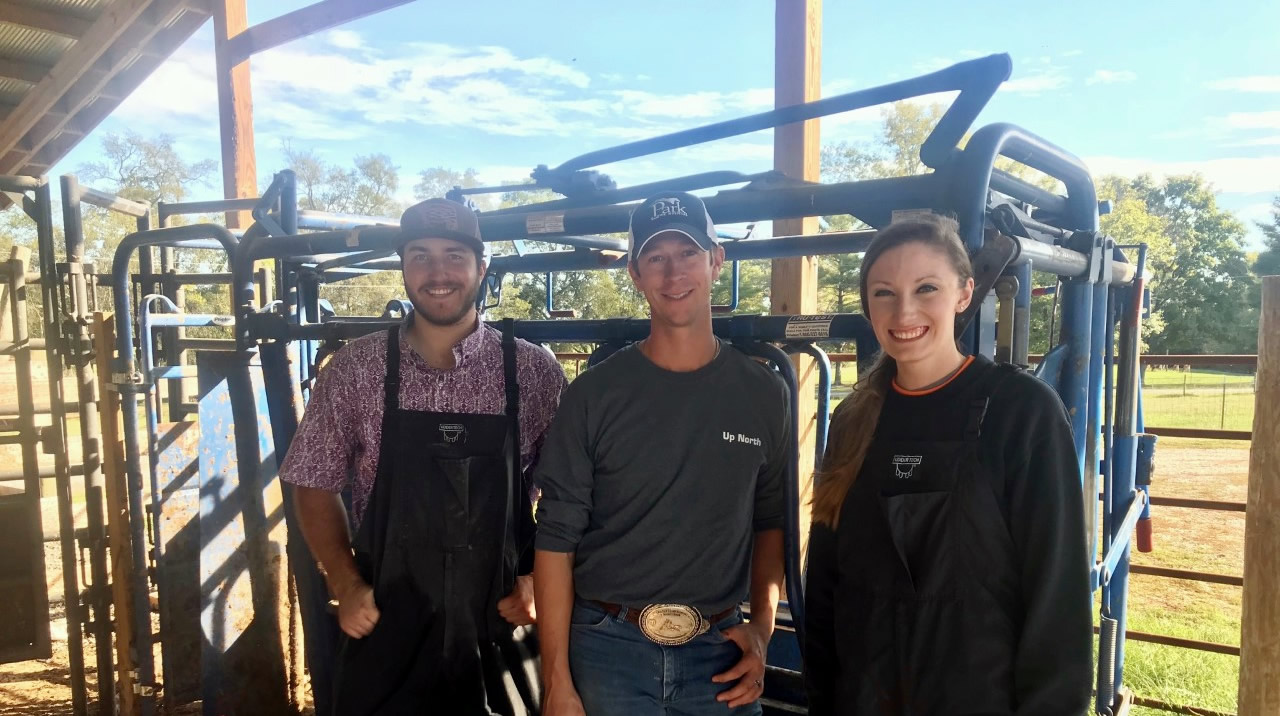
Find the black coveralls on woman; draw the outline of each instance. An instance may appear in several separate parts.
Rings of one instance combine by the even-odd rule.
[[[515,629],[498,615],[496,603],[512,590],[516,575],[531,572],[532,513],[529,493],[520,478],[515,340],[508,324],[502,335],[507,408],[505,416],[404,410],[399,407],[399,331],[388,332],[385,408],[377,475],[368,508],[352,545],[363,578],[372,586],[380,617],[373,631],[363,639],[344,638],[339,657],[334,712],[342,716],[428,714],[467,716],[517,716],[538,711],[537,649],[529,629]]]
[[[903,716],[1080,716],[1088,707],[1091,677],[1091,606],[1080,477],[1069,422],[1059,398],[1044,382],[1024,372],[978,357],[948,384],[923,394],[891,389],[861,470],[844,503],[838,529],[815,525],[811,536],[806,595],[808,636],[804,664],[812,715]],[[833,432],[830,445],[842,439]]]

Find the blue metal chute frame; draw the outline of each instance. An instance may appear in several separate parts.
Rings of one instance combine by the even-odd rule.
[[[1036,372],[1056,389],[1070,413],[1082,470],[1082,508],[1095,526],[1101,475],[1104,558],[1092,569],[1097,587],[1103,590],[1103,617],[1113,622],[1104,633],[1098,712],[1108,714],[1122,704],[1123,638],[1130,530],[1146,506],[1135,476],[1149,475],[1150,443],[1141,433],[1140,391],[1136,378],[1138,324],[1125,328],[1141,295],[1141,265],[1128,262],[1111,239],[1098,233],[1098,203],[1090,174],[1077,158],[1036,135],[1008,124],[993,124],[975,131],[963,149],[958,144],[1012,67],[1007,55],[968,61],[931,75],[586,154],[551,169],[538,167],[531,187],[559,191],[565,198],[481,214],[480,221],[485,240],[560,244],[569,250],[536,251],[493,257],[480,301],[500,297],[503,275],[624,268],[627,255],[603,235],[625,232],[634,202],[662,189],[694,190],[739,185],[705,197],[713,218],[719,225],[848,213],[874,228],[889,224],[897,211],[926,209],[955,214],[970,252],[980,254],[994,228],[1012,246],[993,269],[1017,280],[1014,302],[1006,357],[1025,361],[1032,270],[1055,275],[1062,284],[1061,338]],[[294,367],[283,349],[294,340],[306,346],[340,342],[392,325],[383,317],[326,317],[319,306],[318,285],[399,266],[386,252],[396,247],[398,228],[386,225],[350,227],[350,219],[305,216],[297,211],[292,173],[284,172],[256,207],[255,224],[231,250],[233,318],[240,350],[261,349],[279,461],[296,427],[299,388],[312,376],[313,349],[305,348]],[[823,185],[796,181],[771,172],[757,175],[715,172],[620,189],[591,167],[864,107],[947,90],[959,93],[919,151],[923,162],[935,171],[922,175]],[[787,333],[787,317],[735,317],[714,319],[717,333],[766,358],[795,386],[787,354],[765,344],[776,342],[819,359],[824,421],[829,403],[829,370],[814,340],[855,340],[862,361],[878,349],[869,330],[846,323],[853,316],[836,316],[826,333]],[[289,513],[291,563],[298,583],[308,637],[308,658],[315,679],[318,664],[331,660],[331,621],[314,602],[327,597],[305,550]],[[732,261],[865,251],[871,231],[727,242],[726,255]],[[533,342],[566,341],[621,345],[644,336],[646,322],[621,319],[605,321],[520,321],[517,334]],[[799,549],[799,475],[788,490],[787,587],[794,626],[803,626],[803,579]],[[254,261],[276,259],[283,311],[257,310],[252,277]],[[770,695],[792,705],[799,703],[800,649],[793,647],[770,652],[771,665],[787,687]],[[995,308],[984,301],[962,336],[975,352],[993,356],[996,344]],[[1002,155],[1062,181],[1067,195],[1056,195],[994,167]],[[1122,316],[1118,381],[1111,401],[1109,338],[1118,316]],[[465,189],[464,195],[512,187]],[[1096,547],[1096,528],[1087,539]]]

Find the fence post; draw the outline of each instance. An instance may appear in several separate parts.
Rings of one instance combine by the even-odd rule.
[[[1245,715],[1280,714],[1280,611],[1280,276],[1263,277],[1258,346],[1257,388],[1250,462],[1246,516],[1240,679],[1238,712]]]
[[[1227,380],[1226,375],[1223,376],[1222,391],[1222,397],[1220,421],[1220,429],[1225,429],[1225,417],[1227,393]]]

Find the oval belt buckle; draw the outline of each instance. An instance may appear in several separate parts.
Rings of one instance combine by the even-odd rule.
[[[709,627],[698,610],[684,604],[652,604],[645,607],[641,612],[638,620],[641,631],[650,640],[660,645],[677,646],[688,642],[707,631]]]

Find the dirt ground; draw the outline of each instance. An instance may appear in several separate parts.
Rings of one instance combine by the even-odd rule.
[[[1134,555],[1136,563],[1210,571],[1235,576],[1242,573],[1244,514],[1158,507],[1155,512],[1155,553]],[[53,640],[52,659],[0,665],[0,716],[40,716],[71,713],[71,706],[65,619],[63,615],[61,561],[57,543],[46,543],[47,578],[50,596]],[[1153,495],[1244,501],[1246,494],[1248,455],[1247,444],[1223,442],[1161,440]],[[1210,603],[1239,617],[1240,595],[1239,588],[1201,584],[1141,575],[1134,577],[1131,594],[1133,609],[1170,608],[1174,609]],[[93,705],[96,687],[92,641],[85,640],[85,659],[90,698],[90,714],[98,713]],[[52,512],[46,509],[46,524],[57,525]]]

